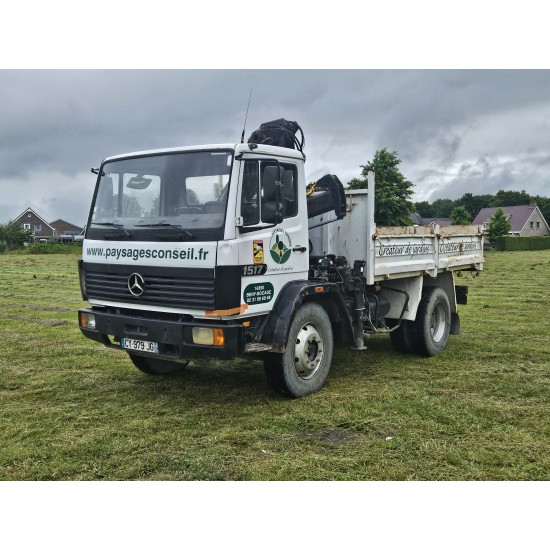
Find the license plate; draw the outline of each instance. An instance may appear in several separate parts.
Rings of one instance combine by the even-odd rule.
[[[121,338],[121,347],[128,350],[140,351],[159,354],[158,343],[134,339],[125,338]]]

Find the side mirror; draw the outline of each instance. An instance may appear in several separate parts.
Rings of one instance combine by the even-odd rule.
[[[283,170],[278,161],[273,161],[273,164],[265,167],[263,171],[262,184],[263,191],[262,208],[262,222],[276,225],[282,222],[284,217],[283,192]]]

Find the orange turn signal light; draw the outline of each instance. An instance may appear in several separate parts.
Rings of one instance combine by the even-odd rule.
[[[223,346],[224,344],[224,336],[223,329],[219,328],[214,328],[213,331],[213,345],[216,346]]]
[[[79,315],[79,323],[81,328],[85,329],[89,329],[96,330],[96,318],[94,314],[81,311]]]

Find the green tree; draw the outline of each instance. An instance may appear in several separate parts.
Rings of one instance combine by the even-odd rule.
[[[449,218],[452,211],[456,206],[455,201],[450,199],[436,199],[432,204],[432,217],[441,218]]]
[[[6,224],[0,224],[0,249],[7,249],[9,250],[23,247],[24,243],[28,242],[31,236],[31,231],[23,229],[22,225],[11,221]]]
[[[490,207],[495,196],[489,194],[481,195],[474,195],[471,193],[465,193],[461,198],[456,200],[456,206],[463,206],[473,217],[477,216],[477,215],[482,208]]]
[[[488,232],[489,240],[493,243],[495,238],[507,234],[511,228],[511,224],[501,208],[498,208],[493,216],[490,218],[488,226]]]
[[[366,165],[361,165],[363,178],[353,178],[348,184],[348,189],[363,189],[369,187],[366,179],[368,171],[374,171],[376,180],[375,211],[375,224],[387,226],[396,225],[408,225],[412,223],[409,216],[414,210],[414,204],[410,199],[413,194],[413,183],[407,180],[398,167],[401,162],[396,151],[390,152],[386,148],[376,151],[373,160]]]
[[[464,206],[458,206],[453,209],[450,216],[453,224],[460,225],[468,225],[472,220],[472,215],[468,212]]]
[[[414,203],[415,209],[415,210],[420,216],[424,218],[424,217],[428,218],[433,217],[431,204],[427,201],[420,201],[422,202],[418,202]]]
[[[526,191],[522,190],[521,192],[515,191],[511,191],[499,190],[494,197],[491,206],[496,207],[508,206],[525,205],[531,203],[531,197]]]

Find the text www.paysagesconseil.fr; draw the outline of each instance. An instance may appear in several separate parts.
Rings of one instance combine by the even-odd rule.
[[[135,261],[142,259],[161,259],[184,260],[197,260],[201,261],[205,260],[209,252],[201,247],[198,250],[193,247],[179,250],[147,249],[117,248],[87,247],[86,252],[89,257],[101,257],[107,259],[111,258],[116,260],[123,259],[129,259]]]

